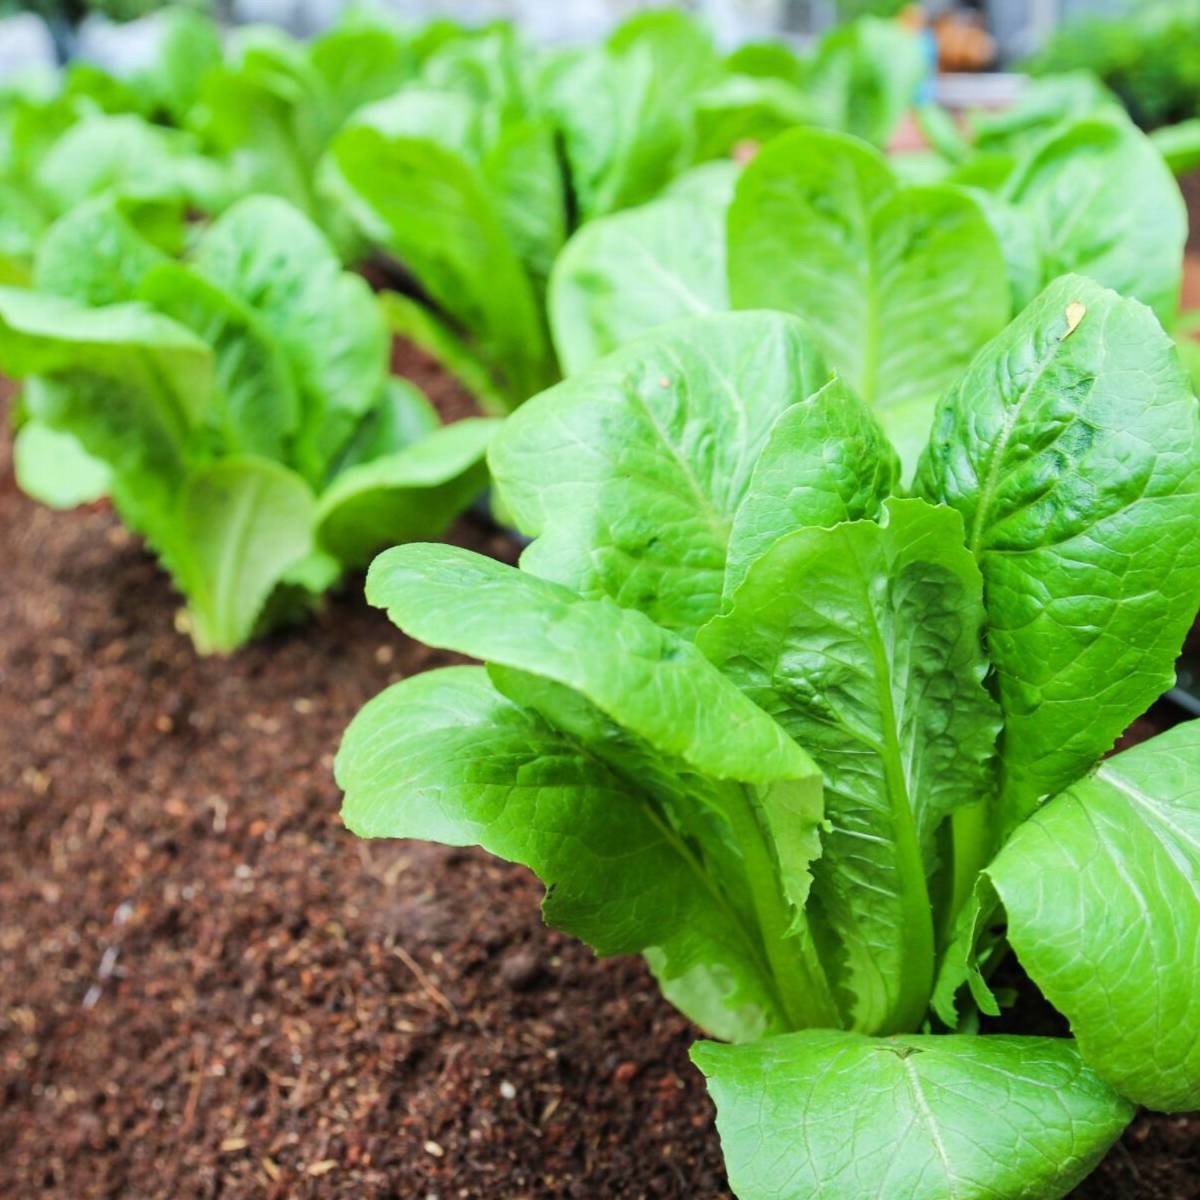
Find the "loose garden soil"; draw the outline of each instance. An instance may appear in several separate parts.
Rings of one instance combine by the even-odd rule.
[[[362,703],[392,681],[452,660],[408,641],[361,599],[361,580],[352,580],[314,622],[223,660],[198,658],[175,624],[179,600],[153,561],[104,506],[55,515],[21,496],[12,480],[6,440],[0,458],[0,1010],[0,1195],[7,1200],[198,1200],[202,1198],[462,1200],[657,1198],[712,1200],[728,1197],[710,1105],[686,1054],[694,1032],[661,998],[639,960],[596,961],[583,947],[541,926],[538,884],[525,872],[477,852],[394,842],[360,843],[341,828],[330,762],[342,730]],[[1090,1200],[1194,1200],[1200,1193],[1200,1119],[1142,1116],[1076,1196]],[[470,404],[412,351],[395,360],[424,384],[444,413],[462,415]],[[512,561],[514,544],[478,521],[460,522],[451,540]]]

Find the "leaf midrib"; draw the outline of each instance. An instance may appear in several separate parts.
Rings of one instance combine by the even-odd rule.
[[[946,1200],[958,1200],[957,1179],[952,1169],[948,1153],[941,1136],[938,1124],[924,1091],[920,1078],[909,1054],[899,1059],[912,1096],[914,1105],[922,1122],[925,1126],[943,1172],[947,1189]]]
[[[899,743],[897,714],[892,690],[893,662],[870,595],[870,580],[857,548],[851,544],[850,555],[862,587],[869,626],[869,644],[876,677],[877,701],[881,711],[883,740],[881,756],[890,805],[896,852],[896,869],[900,884],[899,898],[906,933],[920,942],[904,946],[902,978],[898,982],[898,993],[885,1020],[888,1026],[908,1024],[910,1018],[918,1021],[927,1004],[932,979],[933,949],[932,915],[913,806],[904,769],[904,757]]]

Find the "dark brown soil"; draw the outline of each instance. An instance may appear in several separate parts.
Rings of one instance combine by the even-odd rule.
[[[722,1195],[720,1156],[703,1087],[685,1057],[692,1031],[660,998],[640,961],[597,962],[585,948],[542,928],[538,886],[528,874],[483,855],[416,844],[361,843],[342,830],[330,764],[340,733],[361,704],[391,681],[448,660],[409,641],[362,601],[360,582],[332,600],[318,621],[226,660],[198,660],[173,624],[178,600],[152,561],[104,508],[54,515],[16,492],[4,451],[0,481],[0,955],[0,1196],[8,1200],[372,1197],[710,1197]],[[502,536],[460,524],[455,540],[511,560],[515,549]]]
[[[362,703],[391,681],[449,660],[403,638],[349,586],[313,623],[226,660],[197,659],[174,623],[178,601],[154,564],[104,507],[53,515],[15,490],[4,449],[0,449],[0,1161],[0,1195],[7,1200],[303,1200],[422,1200],[727,1199],[711,1108],[685,1053],[694,1033],[662,1000],[640,961],[601,961],[539,923],[539,888],[527,873],[474,852],[398,843],[359,843],[341,828],[329,765],[341,731]],[[1200,1191],[1200,1122],[1189,1118],[1141,1117],[1078,1197],[1099,1200],[1193,1200]],[[514,547],[498,534],[462,522],[454,539],[511,561]],[[449,393],[425,385],[447,415]]]
[[[481,415],[481,411],[474,397],[461,386],[442,368],[434,357],[405,338],[392,337],[391,369],[393,373],[409,379],[423,390],[446,423],[468,417]]]
[[[1194,171],[1179,177],[1179,183],[1188,211],[1189,233],[1187,248],[1188,253],[1200,253],[1200,171]]]

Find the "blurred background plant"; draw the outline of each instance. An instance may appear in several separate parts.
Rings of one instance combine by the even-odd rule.
[[[164,7],[165,0],[0,0],[0,17],[30,11],[52,24],[77,24],[90,13],[98,14],[113,21],[122,23],[142,18]],[[206,0],[182,0],[175,7],[187,7],[211,13],[216,6]]]
[[[1080,70],[1090,71],[1119,96],[1136,122],[1144,128],[1152,129],[1200,115],[1200,0],[1143,0],[1116,16],[1088,16],[1069,21],[1054,33],[1043,49],[1028,61],[1028,69],[1037,76]]]

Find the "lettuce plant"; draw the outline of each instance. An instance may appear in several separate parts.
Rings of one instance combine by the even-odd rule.
[[[1200,726],[1190,723],[1105,761],[1116,737],[1165,687],[1200,591],[1200,414],[1172,345],[1148,309],[1077,276],[1056,280],[977,353],[941,400],[911,488],[898,487],[898,458],[871,410],[827,363],[814,331],[790,314],[751,312],[694,317],[650,333],[534,399],[509,419],[488,455],[505,507],[532,540],[517,570],[455,548],[416,544],[386,551],[370,568],[367,596],[412,637],[484,660],[411,677],[374,698],[351,724],[336,761],[347,825],[362,836],[415,837],[481,847],[530,867],[546,882],[545,918],[606,954],[643,952],[668,998],[713,1037],[693,1050],[714,1098],[732,1186],[742,1200],[1063,1196],[1098,1160],[1140,1105],[1169,1110],[1200,1106],[1200,894]],[[1008,947],[1073,1028],[1073,1038],[980,1034],[978,1014],[998,1011],[988,978]]]
[[[127,79],[117,79],[89,64],[77,63],[43,86],[0,86],[0,270],[10,282],[28,283],[28,267],[38,238],[47,225],[74,204],[100,194],[172,205],[213,216],[238,197],[263,192],[287,199],[327,232],[347,261],[364,250],[342,210],[319,195],[320,162],[331,140],[353,111],[415,80],[427,55],[468,32],[445,20],[408,31],[349,9],[336,27],[305,44],[271,27],[251,26],[233,32],[223,41],[210,18],[186,7],[168,13],[156,60]]]
[[[529,108],[522,80],[511,68],[515,52],[511,30],[499,29],[464,46],[447,45],[429,62],[430,82],[412,86],[358,111],[332,144],[325,185],[370,244],[383,248],[416,279],[422,303],[396,294],[387,301],[394,328],[432,349],[472,390],[484,405],[502,413],[554,380],[557,375],[540,298],[541,284],[566,235],[565,197],[552,126]]]
[[[382,316],[367,284],[341,267],[321,233],[283,200],[260,196],[237,203],[201,234],[186,262],[171,258],[138,234],[116,202],[94,199],[54,223],[39,245],[33,273],[38,290],[0,288],[0,370],[26,380],[15,452],[17,476],[25,490],[50,503],[67,506],[108,492],[124,520],[148,541],[187,598],[193,635],[201,650],[229,651],[256,632],[311,604],[348,566],[365,562],[379,546],[418,536],[436,536],[484,486],[483,452],[495,422],[470,419],[440,430],[430,405],[412,385],[387,377],[388,339]]]
[[[350,12],[332,30],[305,44],[272,27],[251,26],[232,35],[225,55],[197,76],[192,102],[183,108],[179,120],[198,137],[211,155],[228,167],[239,194],[268,193],[287,199],[327,232],[347,260],[362,250],[338,206],[330,206],[320,193],[320,163],[331,141],[355,109],[389,95],[416,77],[429,34],[426,29],[409,33]]]
[[[1125,115],[1115,97],[1090,74],[1079,72],[1032,81],[1017,104],[998,112],[972,115],[965,136],[940,113],[924,109],[926,130],[940,160],[920,168],[941,181],[966,187],[984,204],[1002,240],[1011,275],[1028,280],[1031,264],[1036,287],[1065,270],[1078,271],[1151,306],[1165,325],[1174,320],[1179,297],[1181,252],[1187,234],[1185,206],[1170,175],[1196,153],[1195,131],[1184,129],[1166,139],[1146,138]]]

